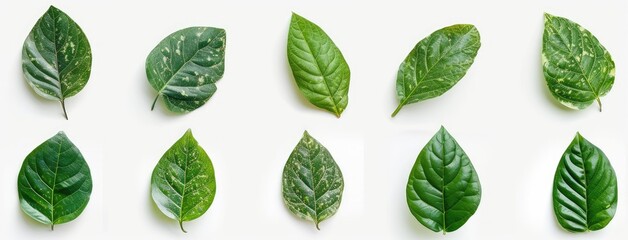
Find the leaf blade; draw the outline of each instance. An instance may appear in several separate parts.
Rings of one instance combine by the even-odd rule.
[[[467,24],[457,24],[440,29],[420,41],[407,56],[399,67],[396,84],[397,93],[400,103],[391,116],[394,117],[406,105],[437,97],[443,94],[454,86],[466,73],[473,63],[481,45],[479,32],[473,25]]]
[[[66,14],[52,5],[44,15],[37,21],[24,43],[22,51],[22,69],[28,84],[38,95],[50,100],[57,100],[63,104],[65,99],[74,96],[84,88],[88,81],[91,74],[92,56],[91,47],[81,27]],[[64,113],[67,120],[67,114],[64,107]]]
[[[442,126],[441,128],[420,152],[410,174],[406,191],[407,203],[412,214],[422,225],[435,232],[453,232],[462,226],[475,212],[480,204],[481,196],[481,185],[477,174],[469,158],[456,141]]]
[[[186,232],[181,224],[185,221],[191,221],[203,215],[209,208],[213,202],[216,192],[216,183],[214,169],[210,158],[204,150],[193,137],[191,130],[188,130],[176,143],[166,151],[154,169],[151,178],[151,195],[155,203],[162,213],[168,217],[178,221],[182,231]]]
[[[350,69],[344,57],[338,48],[329,36],[316,24],[294,13],[293,13],[290,26],[287,49],[288,55],[288,60],[296,83],[303,96],[311,103],[317,107],[328,111],[339,117],[346,108],[348,103],[348,93],[350,81]]]
[[[284,202],[290,211],[295,215],[300,218],[314,222],[317,229],[319,229],[319,223],[327,219],[335,214],[339,207],[342,199],[342,193],[344,189],[344,182],[341,170],[327,149],[311,136],[306,131],[301,139],[291,154],[284,167],[282,178],[282,193]]]
[[[545,18],[543,40],[542,62],[545,80],[552,95],[563,105],[570,108],[580,110],[589,106],[597,100],[601,112],[602,106],[600,98],[606,95],[611,89],[614,83],[615,75],[615,65],[609,53],[593,34],[578,24],[566,18],[551,15],[546,13]]]
[[[553,194],[553,203],[555,215],[561,227],[572,232],[580,232],[600,230],[606,226],[612,219],[616,210],[618,193],[616,176],[611,164],[602,150],[588,141],[578,133],[564,153],[557,168],[554,179]]]
[[[88,204],[92,188],[92,181],[89,167],[78,149],[67,137],[63,132],[59,133],[38,146],[26,157],[18,175],[18,192],[21,209],[30,217],[41,223],[53,226],[71,221],[78,217]]]
[[[161,95],[168,110],[178,113],[184,113],[192,111],[204,105],[213,95],[217,89],[215,83],[223,77],[224,73],[225,50],[226,44],[226,33],[224,29],[208,27],[191,27],[174,32],[161,41],[150,53],[146,61],[146,72],[148,81],[152,88],[157,91],[157,96],[153,104],[152,109]]]

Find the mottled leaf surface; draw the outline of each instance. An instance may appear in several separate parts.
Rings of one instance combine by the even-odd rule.
[[[55,224],[62,224],[73,220],[79,216],[88,204],[92,188],[92,181],[89,167],[78,149],[67,137],[64,133],[60,132],[37,147],[27,156],[23,163],[18,176],[18,192],[21,210],[36,221],[50,225],[53,229]]]
[[[213,165],[208,155],[193,137],[191,130],[188,130],[162,157],[152,172],[151,187],[152,198],[160,210],[167,216],[178,221],[182,231],[184,231],[182,223],[185,221],[191,221],[201,216],[208,210],[212,203],[216,193],[216,183]]]
[[[612,88],[615,77],[615,65],[609,53],[594,35],[578,24],[566,18],[545,14],[545,27],[543,37],[542,61],[545,79],[551,93],[561,104],[574,109],[583,109],[589,106],[597,100],[601,112],[602,106],[600,97],[605,96]]]
[[[480,35],[475,26],[468,24],[457,24],[436,31],[416,44],[414,48],[400,65],[397,76],[396,89],[399,100],[399,105],[392,115],[394,117],[401,109],[405,105],[433,98],[443,94],[454,86],[466,73],[473,63],[479,49],[481,45],[480,40]]]
[[[593,231],[602,229],[611,221],[616,211],[618,196],[617,180],[614,170],[605,154],[597,147],[588,141],[578,133],[564,153],[557,168],[554,179],[553,194],[553,204],[555,214],[560,225],[568,231],[577,232]]]
[[[318,107],[326,110],[334,114],[339,117],[348,105],[348,94],[350,79],[350,70],[341,52],[331,39],[320,27],[306,19],[298,15],[293,13],[290,26],[287,49],[288,59],[293,75],[298,87],[303,95],[309,102]]]
[[[478,176],[469,158],[453,137],[442,127],[420,152],[410,174],[406,191],[407,202],[411,212],[418,221],[426,227],[435,232],[452,232],[463,226],[476,211],[480,203],[481,197],[481,187]]]
[[[192,111],[202,106],[210,99],[217,89],[215,83],[222,78],[224,71],[226,33],[223,29],[208,27],[191,27],[173,33],[161,41],[150,53],[146,61],[146,72],[149,83],[157,92],[152,108],[161,95],[166,106],[171,112],[183,113]]]
[[[319,228],[319,223],[334,215],[340,206],[344,185],[343,177],[340,169],[327,149],[306,132],[291,154],[283,170],[282,185],[283,198],[286,205],[292,213],[301,218],[314,222],[318,230]]]
[[[28,83],[38,95],[48,99],[60,101],[66,118],[67,114],[65,110],[65,99],[75,95],[84,88],[87,83],[91,73],[92,57],[91,48],[86,36],[78,25],[70,17],[52,5],[48,10],[36,23],[24,43],[22,53],[22,66],[24,75]]]

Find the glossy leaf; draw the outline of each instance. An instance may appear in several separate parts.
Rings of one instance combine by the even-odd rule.
[[[605,154],[597,147],[588,141],[578,133],[564,153],[557,168],[554,179],[553,196],[554,211],[560,225],[568,231],[577,232],[593,231],[602,229],[611,221],[616,211],[618,194],[617,181],[614,170]]]
[[[552,95],[562,104],[573,109],[583,109],[591,105],[594,101],[598,102],[600,112],[602,107],[600,97],[605,96],[612,88],[615,77],[615,65],[609,53],[589,31],[576,23],[561,17],[545,14],[545,28],[543,36],[543,42],[542,61],[545,79]]]
[[[292,213],[301,218],[314,222],[317,229],[320,229],[318,224],[334,215],[340,206],[344,185],[343,177],[340,169],[327,149],[306,132],[291,154],[283,170],[282,185],[283,198],[286,205]]]
[[[169,217],[178,221],[182,231],[186,232],[183,227],[183,222],[193,220],[201,216],[208,210],[212,203],[216,193],[216,184],[214,170],[211,160],[204,150],[193,137],[191,130],[188,130],[162,157],[154,169],[152,174],[151,185],[152,198],[162,213]]]
[[[287,49],[288,55],[288,60],[296,83],[301,92],[308,101],[314,105],[335,114],[338,118],[348,105],[348,94],[350,79],[350,70],[341,52],[331,39],[320,27],[293,12],[290,26]]]
[[[426,227],[435,232],[452,232],[463,226],[476,211],[480,203],[481,197],[481,185],[477,174],[469,158],[453,137],[442,127],[440,129],[420,152],[410,174],[406,192],[407,202],[411,212],[418,221]]]
[[[148,81],[157,94],[151,109],[153,109],[159,97],[163,97],[165,105],[170,111],[178,113],[190,112],[202,106],[210,99],[217,89],[215,83],[222,78],[224,71],[226,33],[223,29],[208,27],[191,27],[176,32],[163,39],[151,52],[146,61],[146,72]]]
[[[405,105],[437,97],[443,94],[453,87],[466,73],[473,63],[479,49],[481,45],[480,40],[480,35],[475,26],[468,24],[459,24],[443,28],[436,31],[429,36],[420,41],[408,55],[400,66],[398,72],[396,86],[397,95],[400,101],[398,106],[392,115],[394,117],[401,109]]]
[[[22,53],[22,69],[28,83],[38,95],[48,99],[60,101],[66,120],[68,117],[65,108],[65,99],[75,95],[84,88],[87,83],[91,73],[92,57],[90,45],[81,28],[66,14],[52,5],[48,10],[36,23],[24,43]]]
[[[88,203],[92,189],[92,181],[89,167],[79,150],[67,137],[63,132],[60,132],[34,149],[24,160],[18,176],[18,191],[20,206],[23,212],[40,223],[50,225],[53,230],[55,225],[72,221],[80,215]]]

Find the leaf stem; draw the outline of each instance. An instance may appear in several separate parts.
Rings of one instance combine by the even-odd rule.
[[[602,104],[600,98],[599,97],[596,99],[599,106],[599,111],[602,112]]]
[[[318,231],[319,230],[320,232],[319,222],[317,221],[316,220],[315,225]]]
[[[68,119],[69,121],[67,113],[65,106],[64,99],[60,100],[60,101],[63,111],[64,115],[67,121]]]
[[[157,101],[160,95],[158,94],[155,98],[152,104],[151,111],[153,111]]]
[[[184,222],[181,220],[179,220],[179,225],[181,230],[185,233],[186,233],[188,232],[184,229],[182,223]]]
[[[403,106],[403,104],[399,104],[398,106],[392,114],[391,117],[395,117],[401,109]]]
[[[51,224],[50,227],[51,227],[51,231],[54,231],[54,224]]]

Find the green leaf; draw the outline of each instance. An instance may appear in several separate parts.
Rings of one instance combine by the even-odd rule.
[[[466,73],[473,63],[479,49],[481,45],[479,32],[473,25],[465,24],[457,24],[436,31],[419,42],[400,65],[397,76],[396,89],[400,103],[392,115],[393,118],[401,109],[405,105],[437,97],[443,94],[453,87]]]
[[[602,108],[600,97],[605,96],[612,88],[615,77],[615,65],[609,53],[591,33],[580,25],[565,18],[552,15],[545,13],[545,27],[543,37],[542,61],[545,79],[552,95],[562,104],[573,109],[583,109],[591,105],[594,101],[598,102],[600,112]]]
[[[340,169],[327,149],[305,131],[302,138],[293,151],[284,167],[282,181],[282,190],[284,202],[291,212],[297,216],[315,223],[316,228],[320,230],[319,223],[329,218],[334,215],[340,206],[344,185],[343,177]]]
[[[288,60],[296,83],[301,92],[308,101],[314,105],[335,114],[338,118],[348,105],[348,94],[350,79],[350,72],[349,67],[340,51],[331,39],[320,27],[293,12],[290,27],[287,46]]]
[[[66,120],[68,117],[65,108],[65,99],[75,95],[84,88],[87,83],[91,73],[92,57],[90,45],[81,28],[66,14],[52,5],[48,10],[36,23],[24,43],[22,53],[22,64],[23,72],[28,83],[38,95],[48,99],[60,101]]]
[[[564,153],[557,168],[554,179],[553,192],[553,204],[555,214],[560,225],[565,229],[572,232],[580,232],[600,230],[606,226],[612,219],[616,211],[618,194],[617,181],[614,170],[605,154],[597,147],[588,141],[578,133]]]
[[[406,191],[407,202],[411,212],[420,223],[434,232],[452,232],[463,226],[470,217],[476,212],[481,200],[481,187],[478,176],[469,158],[453,137],[442,126],[440,129],[420,152],[410,174]]]
[[[204,105],[212,96],[217,89],[215,83],[222,78],[224,71],[226,33],[223,29],[208,27],[191,27],[173,33],[160,42],[150,53],[146,61],[146,70],[147,78],[152,88],[158,92],[151,109],[152,111],[159,97],[163,97],[165,105],[170,111],[178,113],[190,112]]]
[[[35,148],[24,160],[18,176],[18,192],[21,210],[36,221],[49,225],[54,229],[54,224],[60,224],[72,221],[80,215],[88,203],[92,189],[92,181],[89,167],[78,149],[67,137],[62,131]]]
[[[208,210],[212,203],[216,193],[216,184],[214,170],[212,163],[209,157],[202,147],[198,145],[190,129],[162,156],[152,173],[151,186],[152,198],[160,210],[168,217],[178,221],[182,231],[186,232],[183,227],[183,222],[193,220],[201,216]]]

